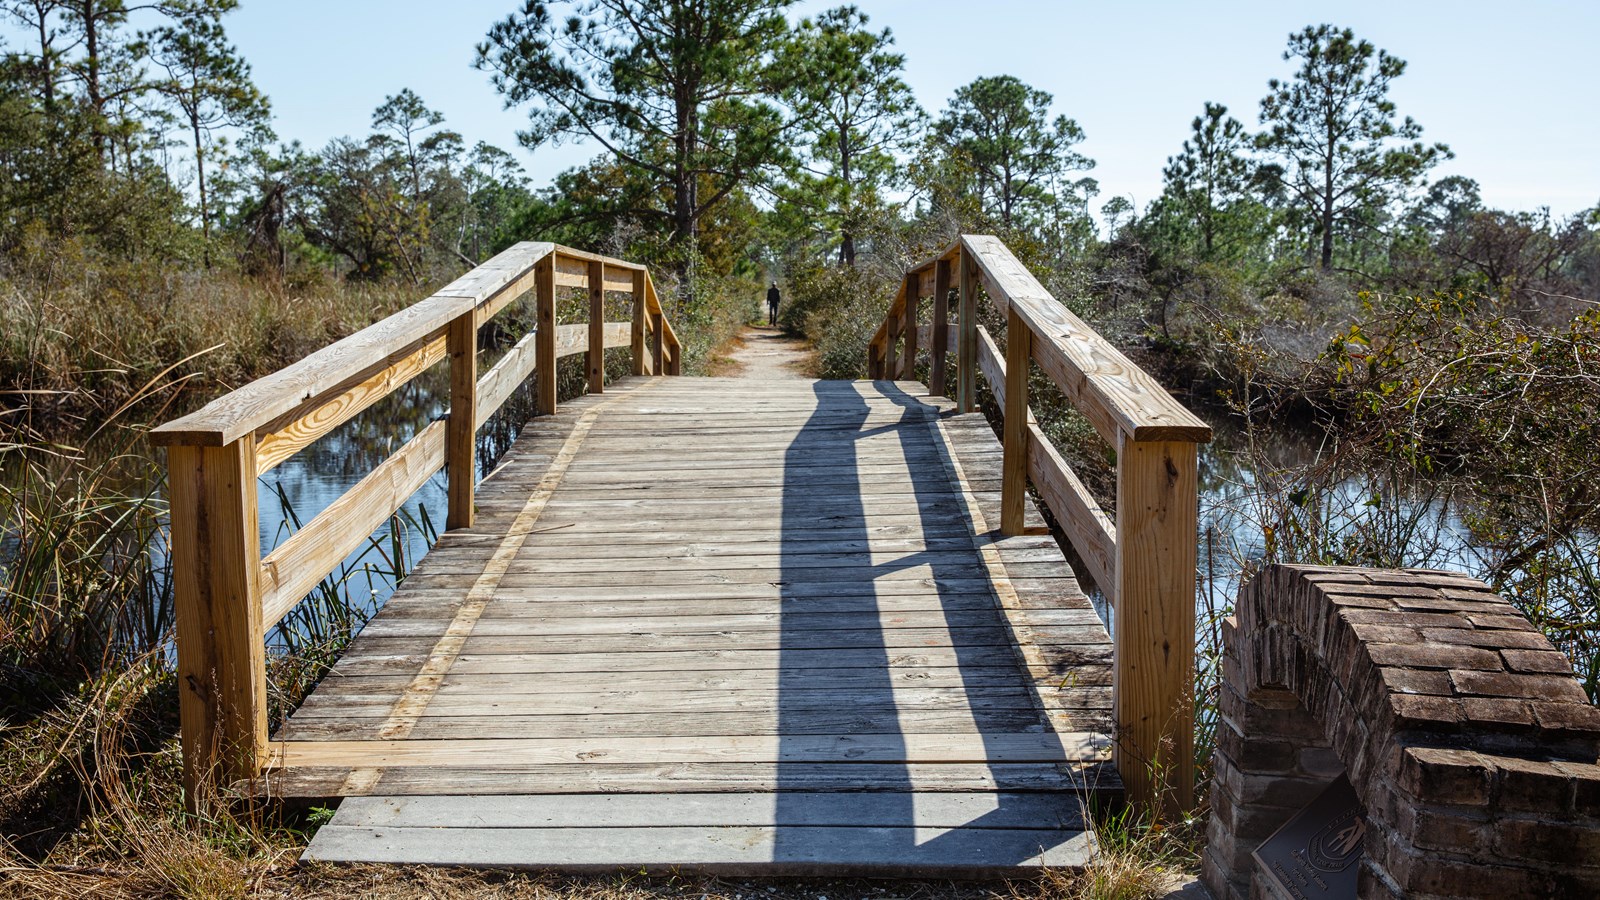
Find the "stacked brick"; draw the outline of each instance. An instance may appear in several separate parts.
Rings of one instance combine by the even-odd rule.
[[[1600,713],[1572,676],[1569,662],[1514,607],[1478,581],[1454,573],[1279,565],[1266,569],[1242,589],[1234,617],[1224,627],[1224,668],[1204,878],[1219,900],[1276,897],[1258,877],[1251,852],[1344,771],[1364,805],[1367,824],[1359,891],[1362,898],[1521,897],[1600,898]]]

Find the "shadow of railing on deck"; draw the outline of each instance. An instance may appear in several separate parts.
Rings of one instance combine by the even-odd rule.
[[[989,758],[990,737],[1044,730],[987,571],[969,539],[972,527],[928,423],[935,412],[890,383],[817,382],[818,409],[784,455],[778,717],[780,748],[774,862],[795,864],[847,855],[887,867],[940,867],[965,857],[963,845],[981,836],[985,864],[1012,867],[1051,849],[1069,834],[1037,819],[1037,808],[1015,809],[1017,794],[996,793],[996,806],[975,810],[970,822],[919,820],[912,789],[932,773],[908,763],[908,735],[978,738],[994,784],[1009,785],[1008,762]],[[902,460],[912,473],[914,507],[885,517],[869,500],[879,482],[865,465]],[[841,741],[826,762],[803,761],[786,746],[814,734],[849,734],[860,746]],[[881,561],[873,559],[873,541],[886,536],[927,542]],[[863,390],[890,399],[902,412],[897,420],[874,423]],[[827,774],[854,758],[849,787],[827,780]],[[909,581],[884,576],[920,568],[927,573]],[[931,680],[937,691],[917,684],[932,669],[948,669]],[[847,833],[808,826],[852,826]]]

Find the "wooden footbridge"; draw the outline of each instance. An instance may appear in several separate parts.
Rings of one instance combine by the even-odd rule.
[[[1083,809],[1094,798],[1183,803],[1189,793],[1197,443],[1210,430],[1064,308],[995,239],[969,235],[909,273],[872,345],[869,382],[677,378],[682,351],[644,267],[544,243],[519,244],[418,304],[153,432],[169,453],[184,760],[189,791],[240,781],[278,797],[343,798],[306,853],[315,859],[762,874],[1011,875],[1033,866],[1086,864],[1093,853]],[[264,636],[439,468],[448,468],[448,530],[307,699],[269,736]],[[448,358],[452,409],[264,558],[256,527],[256,478],[417,375]],[[1065,392],[1118,452],[1116,521],[1100,510],[1027,413],[1030,360]],[[539,412],[493,472],[477,481],[475,431],[530,376]],[[511,302],[531,291],[538,325],[486,372],[478,373],[479,330]],[[1112,640],[1026,490],[1030,483],[1115,611]],[[558,404],[557,359],[583,354],[588,392]],[[1000,440],[976,406],[980,372],[1005,416]],[[560,325],[564,287],[585,290],[587,323]],[[605,349],[631,353],[631,375],[607,381]],[[1003,352],[979,322],[998,313],[1007,324]],[[633,320],[606,323],[605,309],[627,295]]]

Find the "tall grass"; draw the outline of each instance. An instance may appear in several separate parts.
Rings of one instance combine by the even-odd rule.
[[[92,434],[80,451],[47,441],[13,424],[0,441],[0,602],[0,836],[0,896],[79,896],[86,888],[105,896],[248,897],[271,861],[290,854],[301,838],[259,806],[224,797],[201,798],[201,816],[184,811],[177,734],[178,693],[173,667],[173,613],[163,472],[139,442],[138,431],[111,425]],[[371,584],[401,580],[412,563],[408,534],[420,530],[430,542],[434,527],[426,515],[396,518],[359,555],[336,570],[269,635],[269,707],[274,723],[295,707],[371,613]],[[299,522],[284,498],[286,522]]]
[[[264,281],[231,271],[186,272],[153,262],[133,262],[105,256],[71,239],[39,239],[26,242],[15,253],[0,257],[0,411],[27,405],[34,429],[51,438],[71,434],[126,404],[163,373],[180,387],[182,395],[162,394],[158,400],[185,408],[272,371],[420,299],[427,292],[409,286],[345,281],[315,269],[280,281]]]

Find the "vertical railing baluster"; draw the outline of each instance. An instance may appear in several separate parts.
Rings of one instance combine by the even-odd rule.
[[[930,364],[929,389],[931,394],[946,396],[946,361],[949,325],[948,320],[951,273],[949,261],[941,258],[936,264],[935,281],[930,338]]]
[[[915,380],[915,375],[919,341],[918,336],[920,297],[920,276],[916,271],[905,275],[904,288],[906,301],[903,313],[904,352],[903,367],[900,376],[902,380]]]
[[[446,458],[448,472],[447,529],[471,528],[474,520],[474,496],[476,476],[475,451],[477,392],[477,326],[475,310],[468,310],[451,321],[447,334],[451,395],[451,410],[447,425]]]
[[[1028,378],[1032,353],[1032,333],[1013,306],[1009,311],[1006,341],[1005,402],[1003,426],[1001,530],[1004,535],[1012,536],[1024,533],[1028,458]]]
[[[899,363],[898,344],[903,317],[896,315],[890,318],[886,332],[884,360],[885,378],[892,381],[899,379]]]
[[[973,412],[976,400],[977,341],[976,302],[978,271],[969,251],[962,246],[958,270],[960,291],[958,329],[958,373],[957,412],[962,413]]]
[[[586,354],[588,374],[588,392],[597,394],[604,392],[605,313],[604,309],[605,293],[605,264],[598,260],[592,260],[588,267],[589,298],[588,311],[588,345]]]
[[[557,394],[556,343],[557,333],[555,271],[555,253],[539,262],[536,272],[536,296],[537,318],[535,378],[536,412],[540,415],[555,414],[557,406]]]
[[[646,341],[647,327],[646,288],[647,276],[645,270],[639,269],[633,271],[633,313],[631,338],[632,374],[638,376],[647,374],[647,350]]]

